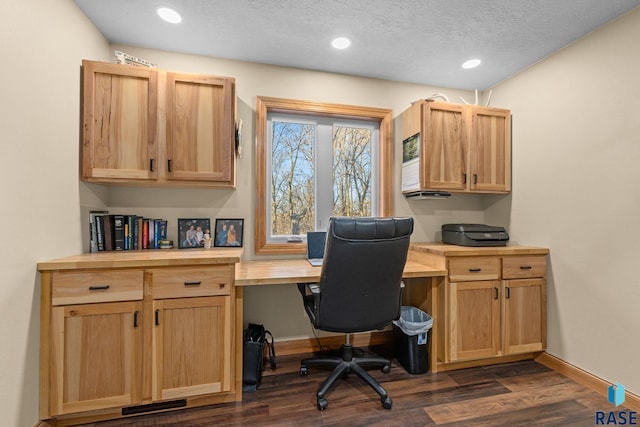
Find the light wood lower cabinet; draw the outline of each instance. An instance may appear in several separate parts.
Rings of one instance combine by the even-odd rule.
[[[142,309],[141,301],[58,306],[52,309],[51,322],[51,386],[50,403],[51,415],[57,415],[102,409],[111,407],[132,405],[141,402],[140,384],[141,348],[141,330],[139,317]]]
[[[442,359],[446,363],[541,351],[546,347],[546,304],[545,289],[546,255],[529,256],[459,257],[447,259],[449,274],[444,283],[444,291],[440,296],[444,299],[445,335],[444,353]]]
[[[79,269],[42,272],[41,328],[41,360],[40,419],[56,419],[57,425],[69,425],[167,409],[235,401],[242,399],[237,380],[241,368],[236,358],[236,315],[234,280],[234,264],[218,264],[205,266],[175,266],[171,267]]]
[[[229,296],[191,298],[158,300],[153,302],[154,311],[152,396],[153,400],[173,399],[213,393],[228,392],[231,388],[231,348],[230,335],[231,325]]]

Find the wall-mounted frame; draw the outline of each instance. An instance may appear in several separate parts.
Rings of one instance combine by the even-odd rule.
[[[210,218],[178,218],[178,249],[196,248],[200,248],[204,247],[204,234],[210,234]]]
[[[243,243],[244,225],[244,219],[216,219],[215,226],[215,230],[214,247],[242,247]]]

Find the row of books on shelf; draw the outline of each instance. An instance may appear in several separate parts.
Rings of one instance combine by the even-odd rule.
[[[130,250],[155,249],[160,249],[159,241],[167,239],[167,221],[163,219],[150,219],[135,215],[110,214],[104,211],[96,212],[90,212],[90,252]]]

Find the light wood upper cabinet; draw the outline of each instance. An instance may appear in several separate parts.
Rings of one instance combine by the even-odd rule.
[[[96,62],[84,60],[83,65],[83,126],[82,179],[102,183],[205,187],[235,187],[235,82],[234,78],[169,72],[164,70]]]
[[[235,130],[233,120],[227,119],[233,116],[234,106],[233,97],[233,83],[232,79],[172,73],[170,71],[167,75],[167,139],[166,143],[167,167],[167,179],[172,180],[205,181],[231,183],[234,172],[234,146]]]
[[[157,136],[157,71],[151,69],[88,61],[83,61],[83,123],[82,178],[89,181],[114,180],[157,180],[157,169],[152,167],[158,153]]]
[[[470,190],[479,192],[500,193],[509,192],[511,188],[511,143],[510,114],[509,110],[473,106],[468,108],[470,116],[470,168]]]
[[[509,110],[422,100],[415,103],[401,114],[402,128],[401,134],[403,142],[417,135],[419,139],[419,181],[420,187],[402,191],[431,190],[441,190],[453,192],[496,193],[503,194],[511,191],[511,135]]]

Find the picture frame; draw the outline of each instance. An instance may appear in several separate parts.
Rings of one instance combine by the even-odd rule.
[[[214,247],[243,247],[243,237],[244,231],[243,227],[244,223],[244,219],[215,219],[215,226]]]
[[[178,218],[178,249],[184,249],[203,248],[205,236],[207,234],[211,235],[210,218]]]

